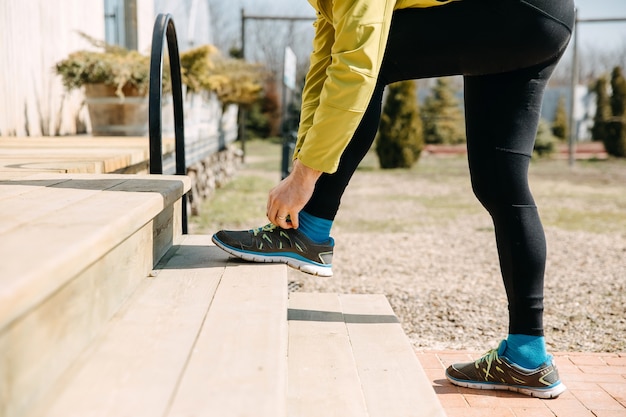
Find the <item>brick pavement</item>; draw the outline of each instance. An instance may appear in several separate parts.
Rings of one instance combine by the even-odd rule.
[[[441,402],[449,417],[610,417],[626,417],[626,352],[620,353],[558,353],[554,355],[561,378],[568,390],[557,399],[543,400],[505,391],[476,390],[458,387],[451,384],[445,379],[445,368],[452,363],[471,361],[481,356],[482,352],[455,351],[427,351],[418,350],[417,355]]]

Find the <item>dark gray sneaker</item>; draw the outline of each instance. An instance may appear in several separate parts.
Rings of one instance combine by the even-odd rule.
[[[331,237],[328,242],[318,245],[297,229],[284,229],[271,224],[256,229],[244,231],[220,231],[213,235],[212,240],[217,246],[235,257],[254,262],[270,262],[285,263],[294,268],[309,274],[326,277],[332,276],[332,259],[334,242]]]
[[[548,361],[536,369],[528,369],[522,368],[511,362],[505,356],[500,356],[506,347],[506,341],[501,341],[499,348],[491,350],[484,356],[474,362],[454,364],[447,368],[446,377],[452,384],[468,388],[495,390],[505,390],[517,392],[534,397],[546,399],[557,397],[566,390],[565,385],[561,382],[555,365],[551,356]]]

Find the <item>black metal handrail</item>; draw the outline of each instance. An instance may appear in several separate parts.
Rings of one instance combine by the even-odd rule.
[[[172,93],[174,120],[176,171],[176,175],[186,175],[186,169],[184,135],[184,125],[182,83],[180,59],[176,32],[172,16],[162,13],[157,16],[153,30],[150,66],[149,101],[149,140],[150,174],[163,174],[162,135],[162,94],[163,60],[164,41],[167,39],[169,58]],[[187,213],[186,196],[182,197],[182,233],[187,235]]]

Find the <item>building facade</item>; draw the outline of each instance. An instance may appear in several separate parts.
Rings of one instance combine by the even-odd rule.
[[[0,136],[52,136],[84,133],[89,131],[89,120],[82,93],[78,91],[67,93],[53,69],[55,64],[75,50],[94,48],[78,34],[82,32],[94,38],[149,53],[153,26],[156,15],[161,12],[172,13],[175,22],[181,51],[198,44],[210,42],[210,15],[207,0],[1,0],[0,5],[0,110]]]

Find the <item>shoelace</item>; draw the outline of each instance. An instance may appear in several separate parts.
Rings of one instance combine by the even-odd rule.
[[[269,223],[264,226],[260,227],[257,228],[252,230],[253,233],[255,237],[256,235],[257,237],[258,233],[265,232],[272,232],[275,228],[276,230],[277,226],[271,223]]]
[[[485,381],[488,381],[488,379],[490,375],[490,371],[494,360],[498,359],[498,350],[497,348],[489,351],[481,358],[476,362],[476,367],[478,367],[478,363],[481,362],[486,362],[487,366],[485,377]]]

